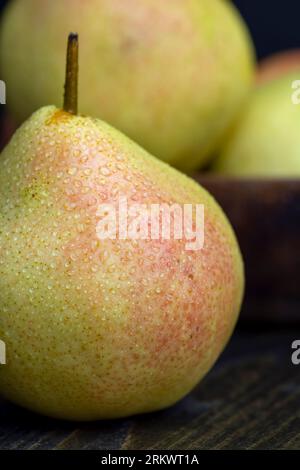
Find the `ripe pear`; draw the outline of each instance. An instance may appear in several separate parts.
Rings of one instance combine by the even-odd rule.
[[[293,88],[300,78],[300,68],[298,72],[293,72],[262,84],[255,90],[243,115],[213,166],[213,170],[226,175],[239,176],[282,177],[300,177],[300,122],[299,87]]]
[[[188,393],[213,365],[230,337],[239,313],[244,285],[243,265],[238,245],[231,227],[219,206],[207,192],[195,182],[149,154],[114,128],[100,120],[75,114],[76,67],[68,65],[65,106],[63,110],[52,106],[43,107],[19,128],[0,157],[0,337],[6,344],[8,364],[0,368],[0,393],[9,400],[35,411],[53,417],[72,420],[90,420],[114,418],[161,409],[174,403]],[[205,238],[203,250],[187,251],[184,239],[163,238],[139,240],[110,238],[100,240],[97,235],[98,209],[103,204],[116,204],[120,196],[127,198],[129,204],[205,204]],[[68,57],[74,57],[74,36],[70,40]]]
[[[11,0],[4,17],[0,34],[0,66],[3,79],[7,82],[8,100],[12,113],[20,123],[40,107],[52,103],[59,107],[62,101],[57,84],[63,82],[64,49],[62,45],[69,30],[77,30],[82,38],[81,57],[80,108],[82,113],[100,118],[123,132],[155,156],[187,172],[203,165],[214,151],[239,113],[249,92],[254,75],[253,46],[245,24],[232,3],[221,0],[176,0],[168,1],[146,0],[91,0],[87,1],[51,0]]]

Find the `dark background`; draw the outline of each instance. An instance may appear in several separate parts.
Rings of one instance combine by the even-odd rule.
[[[244,17],[251,31],[257,51],[258,58],[262,58],[270,53],[290,48],[300,47],[300,0],[275,0],[271,1],[263,0],[234,0],[233,3],[237,6]],[[0,11],[7,4],[9,0],[0,0]]]
[[[275,0],[271,1],[263,0],[235,0],[233,3],[237,6],[245,19],[251,32],[256,47],[258,58],[261,58],[275,52],[287,49],[300,47],[300,0]]]

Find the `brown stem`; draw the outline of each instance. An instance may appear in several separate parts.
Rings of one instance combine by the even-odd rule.
[[[78,34],[71,33],[68,38],[67,58],[66,71],[65,89],[64,100],[64,104],[63,109],[67,112],[73,114],[77,114],[78,96],[78,51],[79,47]]]

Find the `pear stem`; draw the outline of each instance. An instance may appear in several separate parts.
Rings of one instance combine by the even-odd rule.
[[[67,56],[66,65],[66,72],[65,87],[64,102],[63,109],[67,112],[75,115],[77,114],[78,100],[78,53],[79,47],[78,34],[71,33],[68,38]]]

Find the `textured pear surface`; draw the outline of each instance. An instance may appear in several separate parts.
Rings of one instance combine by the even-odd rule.
[[[17,132],[0,157],[0,338],[7,342],[7,365],[0,370],[0,392],[9,399],[26,407],[54,417],[83,420],[118,417],[155,410],[171,405],[191,390],[215,362],[232,332],[240,307],[243,290],[243,268],[239,249],[230,225],[219,207],[207,192],[193,181],[151,156],[120,133],[101,121],[69,115],[53,107],[46,107],[34,114]],[[99,240],[96,232],[99,204],[117,204],[120,196],[126,197],[129,203],[152,203],[205,204],[205,244],[201,251],[186,251],[185,240]]]
[[[64,80],[66,38],[70,31],[78,31],[80,38],[80,109],[84,114],[101,118],[123,132],[154,155],[177,167],[188,171],[202,165],[216,148],[242,108],[251,86],[253,71],[253,54],[251,41],[243,21],[231,3],[220,0],[176,0],[168,1],[146,0],[42,0],[15,0],[10,3],[3,21],[0,37],[0,63],[2,78],[7,81],[8,104],[20,123],[41,107],[50,104],[61,106],[61,90]]]
[[[296,90],[292,88],[292,82],[299,79],[299,71],[268,82],[255,90],[238,125],[231,136],[221,154],[214,164],[214,170],[227,175],[239,176],[300,177],[300,106],[292,103],[292,95]],[[300,95],[298,90],[297,96],[298,100]]]

